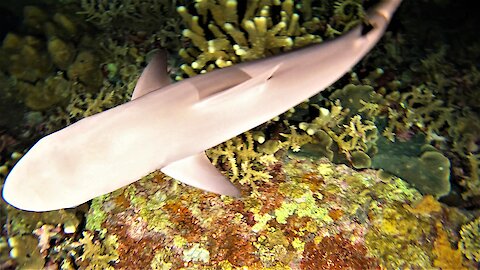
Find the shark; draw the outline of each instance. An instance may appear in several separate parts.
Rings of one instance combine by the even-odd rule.
[[[349,71],[371,50],[382,36],[401,0],[384,0],[366,12],[367,25],[360,25],[338,38],[263,59],[238,64],[177,82],[171,84],[167,71],[166,55],[161,53],[156,55],[145,68],[138,80],[130,101],[79,121],[40,139],[15,165],[7,176],[3,189],[3,199],[14,207],[29,211],[46,211],[75,207],[96,197],[113,191],[130,184],[150,173],[157,170],[188,185],[222,195],[241,197],[241,192],[209,160],[205,154],[206,150],[255,127],[277,116],[328,87]]]

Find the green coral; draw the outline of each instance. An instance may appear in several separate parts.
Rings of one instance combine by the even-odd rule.
[[[316,204],[316,200],[311,192],[307,192],[293,202],[284,202],[279,208],[275,210],[275,217],[277,222],[281,224],[285,224],[288,217],[294,214],[300,217],[309,217],[318,222],[331,222],[332,220],[328,215],[328,210],[320,207]]]
[[[69,79],[84,84],[87,88],[91,88],[95,93],[102,84],[103,82],[103,75],[99,67],[99,63],[96,55],[90,51],[80,51],[71,65],[69,65],[67,71],[67,75]]]
[[[431,194],[438,197],[448,194],[450,190],[450,161],[442,154],[434,148],[428,147],[430,145],[424,145],[425,141],[422,136],[418,136],[407,142],[389,142],[386,138],[382,137],[377,141],[378,153],[372,159],[372,168],[381,168],[407,181],[425,194]]]
[[[480,263],[480,218],[476,218],[476,219],[462,226],[460,231],[460,235],[461,239],[458,244],[460,250],[469,260],[473,260]]]
[[[80,221],[76,214],[77,211],[73,210],[63,210],[44,212],[27,212],[15,209],[12,207],[7,207],[7,215],[10,221],[9,226],[11,235],[17,235],[30,234],[33,230],[37,228],[43,224],[69,224],[77,228],[79,227]]]
[[[365,153],[361,151],[355,151],[351,153],[351,159],[352,165],[354,168],[359,169],[370,168],[371,166],[371,158]]]
[[[172,269],[173,263],[169,262],[168,262],[174,254],[172,253],[170,249],[163,249],[165,250],[158,251],[155,255],[151,262],[150,267],[154,270],[168,270]]]

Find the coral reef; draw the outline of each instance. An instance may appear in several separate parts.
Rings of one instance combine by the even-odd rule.
[[[400,19],[374,51],[349,74],[327,90],[263,125],[207,151],[214,164],[241,189],[243,198],[239,200],[202,192],[157,173],[76,209],[39,214],[17,211],[0,200],[0,268],[93,269],[132,269],[269,268],[274,269],[407,268],[476,269],[479,260],[478,245],[480,178],[479,134],[480,74],[476,60],[480,59],[478,35],[445,36],[439,45],[431,36],[464,32],[478,24],[478,16],[465,16],[465,22],[426,24],[432,18],[444,18],[441,8],[458,5],[450,1],[403,1],[408,14],[400,10],[396,16]],[[184,1],[144,1],[65,0],[50,9],[29,6],[24,8],[22,25],[5,36],[0,53],[0,182],[29,146],[40,136],[128,100],[141,69],[160,46],[178,52],[186,64],[181,66],[175,56],[170,64],[172,75],[178,79],[240,62],[267,56],[340,35],[362,21],[365,6],[374,1],[343,0],[315,1],[247,1],[206,0],[188,4]],[[435,200],[448,193],[448,202],[475,210],[467,212],[448,207]],[[416,17],[410,14],[425,11],[428,3],[428,12]],[[459,11],[449,8],[448,17]],[[182,34],[180,19],[186,27]]]
[[[261,268],[275,267],[309,269],[321,268],[330,269],[354,268],[361,265],[367,269],[402,267],[433,267],[436,223],[448,209],[430,196],[423,199],[420,193],[398,178],[380,179],[375,171],[367,170],[359,173],[343,165],[335,165],[324,159],[303,158],[301,154],[285,150],[289,148],[286,144],[267,159],[263,158],[269,154],[256,153],[256,157],[244,160],[244,149],[232,145],[261,145],[252,141],[252,134],[239,137],[218,147],[212,154],[222,151],[235,151],[229,158],[217,157],[217,166],[224,169],[227,175],[235,175],[234,171],[252,170],[271,176],[266,179],[251,177],[249,182],[237,177],[234,183],[241,188],[244,197],[240,200],[204,192],[180,183],[161,174],[155,173],[106,197],[95,199],[87,219],[118,238],[118,262],[114,266],[120,268],[130,267],[160,269],[177,269],[185,267],[194,269],[215,267],[230,268],[242,267]],[[241,169],[229,165],[243,164],[237,158],[246,162],[253,159],[257,162],[255,167],[245,166]],[[472,265],[467,261],[462,261],[466,265]]]

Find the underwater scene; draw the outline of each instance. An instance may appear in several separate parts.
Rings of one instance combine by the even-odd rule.
[[[169,0],[1,0],[0,5],[0,183],[0,270],[21,269],[342,269],[480,269],[480,17],[473,1],[461,0]],[[320,59],[304,57],[306,51],[319,51],[324,57]],[[269,90],[274,98],[258,101]],[[280,64],[268,69],[270,59],[276,59]],[[316,90],[309,95],[303,94],[306,88]],[[276,116],[275,106],[280,106],[282,114]]]

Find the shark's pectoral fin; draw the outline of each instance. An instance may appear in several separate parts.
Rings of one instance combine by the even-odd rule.
[[[184,183],[201,189],[219,194],[239,197],[241,192],[224,176],[217,170],[204,153],[200,153],[174,162],[161,169],[163,173]]]
[[[169,75],[167,71],[167,55],[165,51],[160,51],[152,58],[147,66],[143,71],[136,85],[131,98],[133,100],[170,84],[171,82]]]
[[[224,101],[237,99],[238,98],[251,98],[266,88],[264,87],[268,80],[274,76],[275,70],[276,72],[281,65],[282,64],[278,64],[257,75],[246,80],[221,92],[217,92],[207,96],[199,94],[200,100],[195,106],[201,107],[206,106],[213,106],[218,103],[223,103]]]

